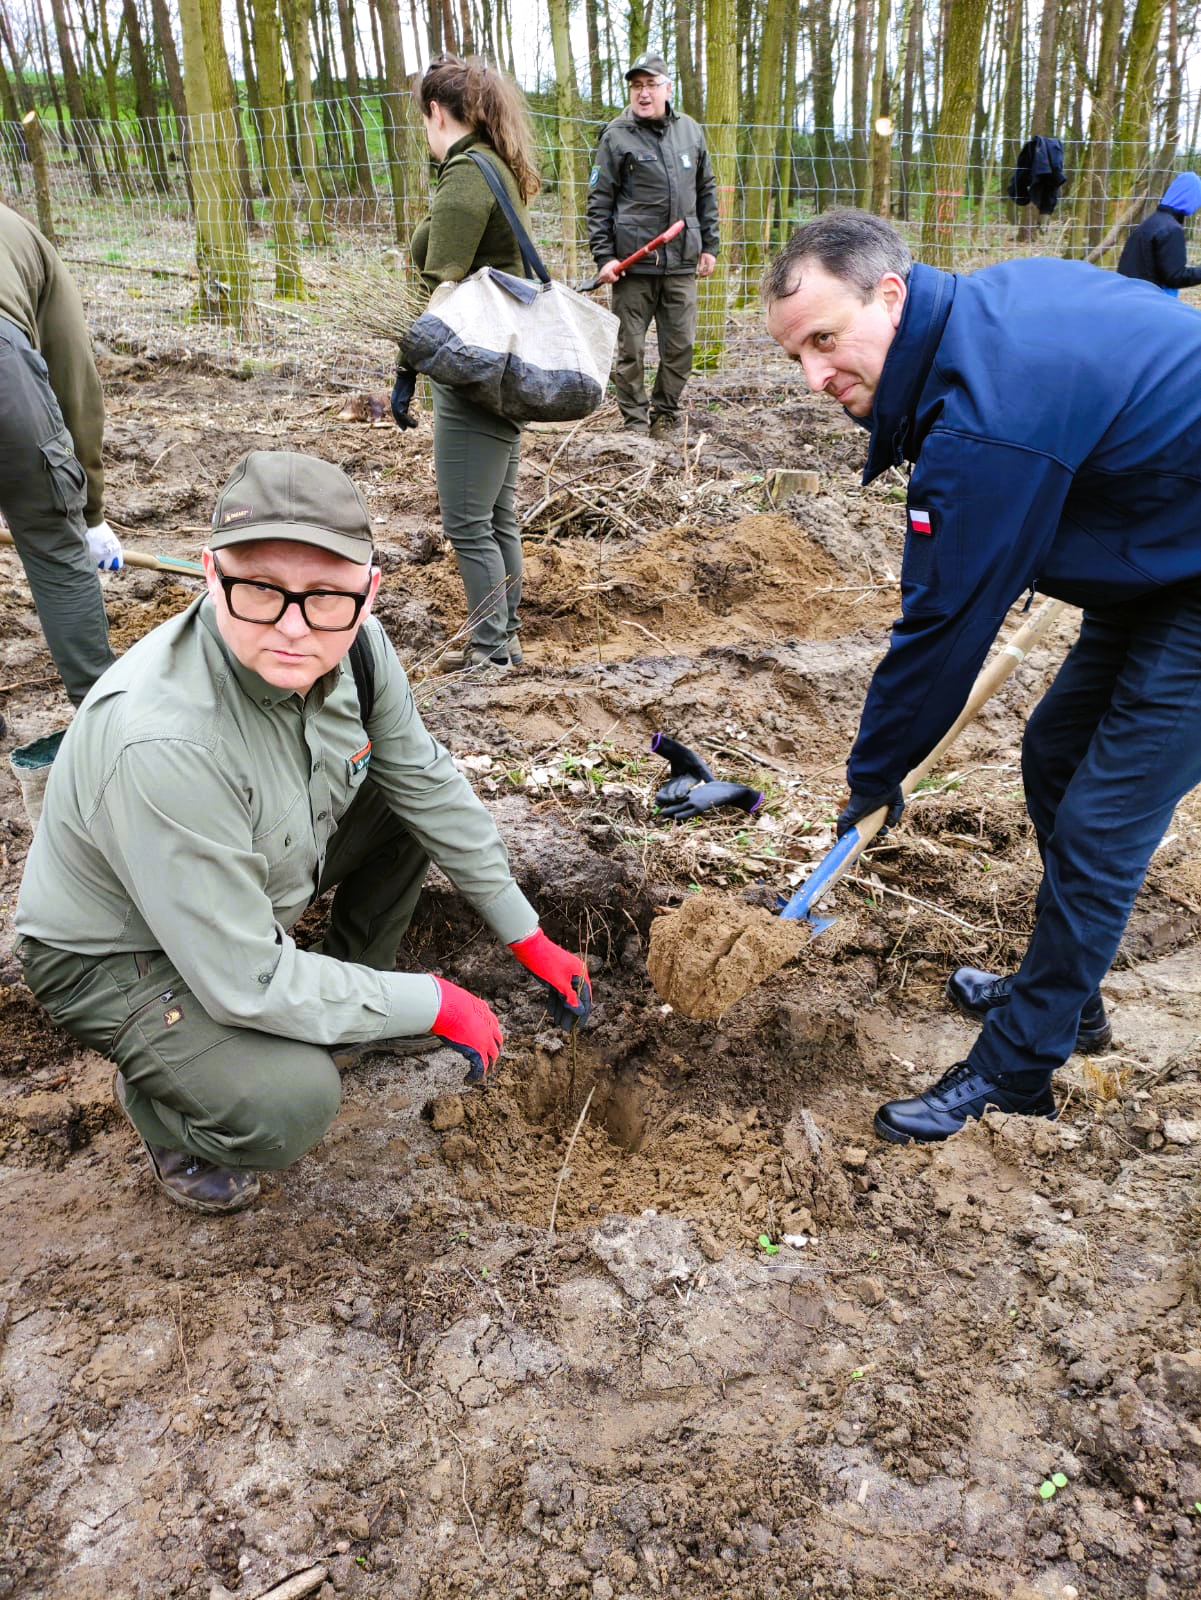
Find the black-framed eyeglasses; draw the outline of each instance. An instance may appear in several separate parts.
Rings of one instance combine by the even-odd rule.
[[[345,631],[354,626],[370,593],[370,582],[363,592],[317,589],[297,593],[263,581],[231,577],[223,573],[214,553],[213,558],[214,569],[222,587],[230,615],[239,620],[271,626],[280,621],[291,604],[297,604],[307,626],[314,631]]]

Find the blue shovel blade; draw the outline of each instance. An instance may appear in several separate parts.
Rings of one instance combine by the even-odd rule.
[[[818,916],[812,909],[813,905],[840,875],[849,858],[857,852],[860,843],[858,827],[852,826],[825,856],[811,875],[789,899],[780,898],[780,916],[785,919],[806,921],[815,936],[834,924],[835,918]]]

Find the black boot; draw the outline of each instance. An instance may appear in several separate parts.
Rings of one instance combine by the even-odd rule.
[[[875,1131],[883,1139],[896,1143],[941,1141],[961,1130],[968,1120],[980,1118],[986,1109],[992,1108],[1008,1113],[1056,1118],[1057,1110],[1048,1075],[1044,1085],[1033,1092],[1017,1093],[997,1081],[988,1078],[964,1061],[952,1066],[934,1085],[917,1097],[889,1102],[879,1109],[874,1120]]]
[[[960,1011],[977,1020],[983,1020],[989,1012],[1008,1003],[1013,980],[1013,976],[1000,976],[969,967],[960,967],[946,980],[945,997]],[[1082,1053],[1092,1053],[1108,1047],[1112,1039],[1112,1031],[1099,990],[1083,1006],[1074,1049]]]
[[[250,1171],[222,1168],[189,1152],[151,1145],[140,1132],[130,1116],[125,1101],[125,1082],[119,1071],[114,1077],[113,1087],[116,1101],[134,1129],[149,1161],[154,1180],[175,1203],[187,1209],[208,1214],[229,1214],[240,1210],[253,1202],[261,1193],[258,1175]]]

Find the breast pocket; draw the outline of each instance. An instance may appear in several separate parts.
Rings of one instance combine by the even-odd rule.
[[[267,864],[267,894],[276,906],[287,904],[306,893],[306,886],[310,884],[316,866],[317,850],[306,806],[298,797],[283,815],[260,828],[253,836],[253,849]]]

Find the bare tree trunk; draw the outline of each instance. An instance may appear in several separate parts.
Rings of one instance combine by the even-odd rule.
[[[306,212],[310,241],[317,246],[329,244],[329,235],[325,215],[324,162],[319,166],[314,120],[311,48],[308,29],[308,7],[305,0],[282,0],[282,16],[291,59],[297,123],[297,142],[303,179],[308,197]]]
[[[585,0],[585,15],[589,55],[590,114],[595,118],[601,118],[603,103],[603,85],[597,0]]]
[[[460,37],[462,41],[462,53],[466,56],[470,56],[476,53],[476,49],[467,0],[460,0]]]
[[[170,191],[164,145],[153,84],[146,54],[136,0],[122,0],[134,87],[135,102],[143,159],[155,189],[163,195]]]
[[[1029,130],[1030,135],[1052,136],[1054,130],[1055,68],[1057,36],[1060,14],[1060,5],[1044,3],[1041,16],[1037,67]]]
[[[577,177],[577,158],[575,74],[571,48],[568,0],[548,0],[556,80],[556,103],[560,167],[559,174],[563,238],[565,246],[565,271],[568,277],[576,276],[578,254],[579,208]]]
[[[780,0],[767,5],[759,47],[755,103],[751,133],[747,183],[744,199],[744,259],[749,273],[758,276],[768,255],[775,196],[775,169],[776,135],[780,114],[780,87],[784,31],[788,8]]]
[[[1154,109],[1156,56],[1165,0],[1137,0],[1125,45],[1125,83],[1114,145],[1111,186],[1125,194],[1137,193],[1145,188],[1148,176],[1147,166],[1151,137],[1151,122]],[[1111,217],[1120,205],[1115,195]]]
[[[23,120],[17,104],[12,81],[0,50],[0,109],[4,121],[11,124],[17,135],[11,140],[0,140],[0,144],[8,157],[14,191],[18,195],[23,194],[22,162],[27,154],[32,162],[33,154],[30,139],[21,125]],[[46,235],[53,241],[53,226],[51,218],[51,233]],[[36,110],[26,114],[32,116],[36,122]],[[42,232],[46,233],[45,227],[39,222]]]
[[[798,99],[797,62],[799,38],[799,0],[786,0],[787,10],[784,33],[785,45],[785,59],[783,67],[783,99],[780,134],[777,153],[778,167],[778,195],[776,239],[782,242],[785,222],[791,216],[794,188],[794,135]]]
[[[702,98],[699,78],[692,55],[690,22],[691,14],[691,0],[674,0],[674,27],[677,65],[676,86],[679,96],[679,109],[698,120],[702,114]]]
[[[287,149],[283,69],[277,0],[253,0],[253,41],[258,69],[258,86],[264,178],[270,199],[275,255],[275,296],[299,300],[306,297],[291,199],[291,185]]]
[[[1003,97],[1003,122],[1001,156],[1002,171],[1012,171],[1024,140],[1023,122],[1024,0],[1010,0],[1008,24],[1005,35],[1005,73]]]
[[[12,114],[9,120],[19,122],[22,114],[35,108],[32,92],[24,78],[21,55],[17,48],[10,21],[4,6],[0,3],[0,42],[7,49],[12,70],[12,80],[5,79],[9,86],[4,105],[12,104]],[[43,39],[45,33],[44,22],[38,11]],[[48,64],[49,56],[48,49],[45,54]],[[48,74],[53,85],[53,76]]]
[[[890,181],[892,134],[890,107],[890,81],[887,70],[887,43],[892,0],[878,0],[876,23],[876,52],[873,77],[871,154],[869,192],[869,208],[881,216],[888,217],[890,206]]]
[[[629,0],[628,9],[628,26],[629,54],[631,60],[648,48],[651,0]]]
[[[1073,254],[1083,255],[1094,246],[1105,232],[1111,155],[1111,143],[1115,129],[1117,106],[1117,73],[1123,15],[1123,0],[1103,0],[1101,32],[1088,133],[1088,143],[1077,193],[1076,225],[1073,231]]]
[[[53,69],[47,28],[42,0],[36,0],[34,8],[37,20],[38,30],[42,51],[44,77],[49,89],[60,136],[64,133],[66,122],[62,102],[59,94],[58,79]],[[29,104],[25,106],[26,111],[33,108],[32,94],[29,93]],[[19,83],[18,93],[22,87]]]
[[[809,8],[809,38],[811,69],[811,90],[814,126],[815,208],[819,213],[833,203],[836,192],[834,161],[834,99],[836,75],[834,60],[835,30],[832,15],[832,0],[816,0]]]
[[[336,0],[344,64],[346,107],[350,122],[355,190],[362,196],[373,196],[374,189],[362,115],[361,89],[358,71],[352,0]]]
[[[853,25],[851,91],[851,153],[853,172],[854,204],[865,207],[869,202],[870,178],[868,159],[869,146],[867,130],[871,55],[871,33],[870,0],[853,0]]]
[[[65,10],[64,0],[51,0],[65,93],[71,120],[71,137],[85,164],[92,193],[98,197],[103,194],[103,187],[97,163],[94,141],[94,130],[86,108]]]
[[[179,0],[184,53],[184,81],[187,98],[196,218],[196,250],[201,312],[246,332],[254,325],[249,253],[236,158],[236,136],[232,99],[229,92],[229,70],[222,40],[220,0]]]
[[[256,47],[252,38],[249,18],[247,12],[247,0],[234,0],[242,54],[242,63],[249,119],[258,148],[260,168],[265,168],[265,161],[259,91],[256,66]],[[266,193],[268,186],[264,169],[262,187]],[[237,90],[234,85],[235,103]]]
[[[900,184],[901,188],[899,212],[902,220],[908,220],[910,179],[913,166],[914,126],[916,113],[914,87],[920,68],[923,9],[923,0],[912,0],[908,29],[901,30],[907,45],[904,62],[898,60],[897,77],[902,86],[901,117]]]
[[[378,0],[382,48],[384,60],[385,88],[381,101],[394,213],[394,237],[402,244],[410,231],[409,213],[411,206],[409,172],[420,173],[421,167],[415,151],[408,150],[412,125],[412,98],[409,93],[398,0]]]
[[[195,200],[191,174],[191,160],[186,99],[182,73],[174,41],[166,0],[150,0],[155,34],[167,81],[169,98],[176,118],[185,182],[190,205],[194,208]]]
[[[699,369],[716,367],[725,348],[726,316],[730,298],[732,244],[734,236],[739,97],[739,78],[736,52],[732,48],[735,12],[735,0],[704,0],[707,38],[705,128],[709,158],[715,173],[718,203],[720,244],[715,272],[698,284],[698,324],[694,359]]]
[[[953,263],[953,232],[963,192],[963,179],[967,166],[980,66],[981,46],[988,0],[956,0],[949,13],[944,52],[943,95],[934,141],[931,193],[927,201],[923,230],[924,259],[931,265],[950,269]]]

